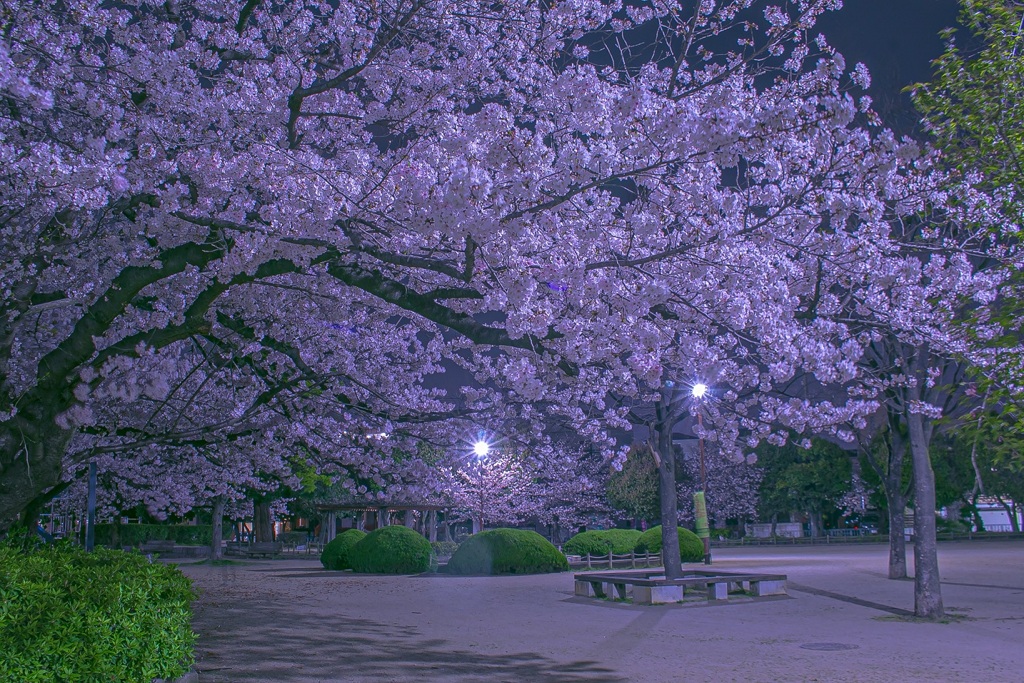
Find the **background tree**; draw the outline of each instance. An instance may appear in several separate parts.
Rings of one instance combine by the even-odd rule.
[[[660,503],[657,468],[649,449],[642,445],[634,445],[630,450],[620,470],[615,471],[608,477],[607,496],[609,504],[632,521],[633,528],[639,528],[641,521],[645,522],[658,519],[660,514]]]
[[[789,444],[779,447],[764,444],[758,448],[758,459],[764,470],[759,508],[763,516],[775,519],[795,512],[805,514],[809,520],[812,536],[823,536],[826,516],[836,521],[842,500],[852,486],[851,453],[832,443],[819,439],[811,439],[803,445]]]
[[[886,406],[876,414],[875,424],[858,432],[858,452],[865,465],[863,469],[865,479],[869,486],[876,484],[881,495],[873,497],[877,507],[886,513],[883,528],[889,536],[888,578],[893,579],[903,579],[907,577],[906,540],[905,531],[906,527],[905,510],[910,500],[913,479],[911,467],[907,457],[907,434],[899,418],[890,407]]]
[[[936,62],[933,79],[913,86],[913,98],[944,157],[944,164],[976,186],[992,194],[994,206],[1004,215],[999,223],[1004,231],[1020,234],[1024,194],[1024,103],[1024,8],[1019,3],[1002,0],[963,0],[960,21],[962,28],[945,31],[946,51]],[[967,325],[980,324],[979,340],[986,345],[980,374],[986,402],[1002,407],[999,411],[982,411],[980,419],[1020,431],[1022,426],[1019,399],[1024,369],[1021,341],[1021,254],[1019,248],[1008,249],[1001,257],[1007,280],[994,304],[976,313]]]

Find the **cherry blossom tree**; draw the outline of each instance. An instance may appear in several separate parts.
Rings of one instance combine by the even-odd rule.
[[[162,400],[187,373],[190,345],[217,352],[224,364],[203,420],[187,425],[216,441],[250,429],[276,444],[295,439],[330,460],[348,432],[406,432],[407,437],[456,443],[459,418],[490,409],[529,423],[561,419],[608,453],[635,405],[656,406],[651,439],[663,462],[672,462],[671,430],[691,410],[668,383],[712,379],[722,392],[702,435],[729,455],[797,433],[826,433],[873,410],[873,393],[847,395],[869,336],[848,327],[839,291],[894,277],[887,266],[894,220],[919,212],[930,169],[913,145],[873,127],[864,68],[847,65],[812,28],[816,17],[838,1],[802,0],[781,6],[744,0],[672,5],[644,1],[555,3],[410,0],[284,4],[214,0],[100,5],[76,1],[6,4],[0,61],[5,112],[0,114],[4,298],[0,350],[0,519],[7,521],[64,479],[76,438],[177,438],[121,404]],[[374,449],[352,449],[350,464],[385,478],[397,465]],[[665,530],[678,519],[674,473],[661,472]],[[451,396],[432,388],[447,368],[467,378]],[[797,376],[808,376],[838,399],[794,393]],[[679,574],[674,535],[664,537],[669,576]],[[953,258],[948,283],[967,271]],[[895,321],[912,298],[892,302]]]
[[[6,520],[61,481],[70,439],[94,422],[104,396],[91,394],[113,372],[111,395],[159,400],[168,369],[196,339],[295,379],[296,371],[336,378],[325,362],[351,332],[381,343],[399,338],[387,328],[397,315],[411,315],[409,348],[427,349],[534,397],[540,375],[557,368],[569,378],[553,401],[593,395],[596,374],[582,369],[616,358],[612,373],[658,374],[651,354],[621,352],[637,316],[649,316],[667,294],[663,287],[641,295],[649,264],[673,260],[688,284],[676,290],[681,300],[703,301],[715,276],[683,269],[692,250],[700,263],[736,262],[735,237],[766,232],[781,216],[762,212],[764,188],[720,186],[721,171],[777,157],[825,120],[843,126],[854,104],[834,89],[843,64],[828,60],[801,76],[809,48],[802,37],[826,2],[754,11],[747,2],[698,5],[688,17],[653,5],[447,4],[425,1],[300,7],[210,2],[148,4],[16,3],[5,6],[3,155],[4,305],[3,477],[0,516]],[[801,195],[770,181],[778,207],[791,206]],[[785,77],[765,90],[753,82],[769,66]],[[582,421],[585,433],[598,433],[607,417],[598,411]],[[487,357],[466,345],[503,346],[507,353]],[[723,32],[738,39],[733,49],[713,51]],[[361,401],[341,399],[343,422]],[[461,335],[462,342],[443,338],[441,328]],[[615,344],[594,343],[597,329]],[[558,320],[589,321],[577,329]],[[404,388],[422,387],[413,375]]]

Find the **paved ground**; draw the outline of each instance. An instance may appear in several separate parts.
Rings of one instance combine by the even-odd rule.
[[[788,573],[791,597],[717,606],[634,606],[574,597],[570,574],[516,577],[373,576],[323,571],[317,560],[268,560],[229,566],[181,565],[201,590],[195,618],[200,683],[255,681],[290,683],[338,682],[371,683],[399,682],[662,683],[704,680],[751,683],[781,681],[894,682],[972,681],[1017,683],[1024,680],[1024,541],[940,544],[943,593],[948,612],[964,616],[946,623],[916,623],[905,618],[913,608],[913,582],[887,580],[885,545],[737,548],[715,549],[716,569]]]

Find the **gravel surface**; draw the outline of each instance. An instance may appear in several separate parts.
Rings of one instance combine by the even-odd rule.
[[[715,549],[714,569],[788,574],[789,597],[740,600],[723,605],[696,604],[641,606],[574,597],[572,574],[509,577],[383,576],[324,571],[316,559],[251,561],[227,566],[180,565],[200,590],[194,622],[199,683],[250,681],[301,683],[328,682],[460,682],[615,683],[827,681],[862,683],[962,681],[1019,683],[1024,680],[1024,542],[981,542],[940,544],[944,603],[952,618],[944,623],[920,623],[910,618],[913,608],[913,582],[887,580],[885,545],[736,548]]]

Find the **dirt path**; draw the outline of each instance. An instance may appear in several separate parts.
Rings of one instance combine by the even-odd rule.
[[[251,681],[299,683],[330,682],[415,682],[659,683],[706,680],[749,683],[778,681],[907,682],[965,681],[1018,683],[1024,679],[1024,543],[975,542],[939,546],[946,609],[964,618],[940,624],[906,621],[913,606],[913,582],[886,580],[885,546],[716,549],[714,566],[724,571],[759,570],[789,574],[790,598],[716,606],[634,606],[574,597],[571,574],[516,577],[373,576],[323,571],[317,561],[293,560],[256,561],[234,566],[181,566],[203,592],[196,605],[194,628],[200,634],[197,666],[200,683]]]

